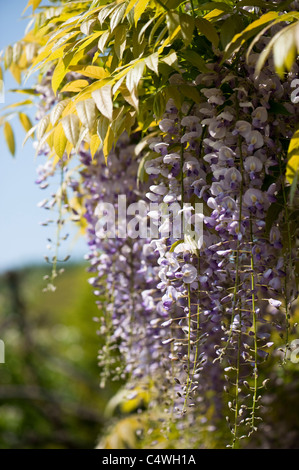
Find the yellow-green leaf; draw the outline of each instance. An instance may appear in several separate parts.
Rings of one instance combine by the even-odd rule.
[[[111,121],[113,116],[113,109],[112,90],[112,86],[110,85],[106,85],[92,92],[92,97],[99,111],[100,111],[102,115],[106,117]]]
[[[82,75],[87,77],[99,80],[106,77],[107,76],[107,72],[106,71],[103,67],[95,66],[70,66],[69,69]]]
[[[288,181],[292,184],[294,178],[297,173],[298,173],[299,169],[299,129],[298,129],[293,136],[290,142],[288,152],[288,161],[286,171],[286,177]]]
[[[93,159],[95,154],[99,149],[101,146],[101,141],[98,135],[97,134],[93,134],[90,139],[90,150],[92,159]]]
[[[71,52],[69,53],[64,57],[60,59],[59,60],[53,73],[52,80],[52,88],[55,95],[64,78],[66,74],[69,70],[69,66],[74,65],[75,65],[83,58],[85,54],[85,50],[84,49],[77,52]]]
[[[191,42],[193,38],[193,34],[195,23],[193,16],[183,13],[179,16],[180,21],[181,31],[183,39],[185,46],[188,46]]]
[[[12,46],[8,46],[5,50],[4,60],[6,69],[9,68],[12,62],[13,56],[13,50]]]
[[[66,84],[61,90],[61,93],[66,92],[74,92],[76,93],[82,91],[82,89],[88,86],[89,84],[90,83],[86,80],[80,79],[79,80],[75,80]]]
[[[109,124],[109,120],[105,117],[104,116],[100,116],[99,121],[98,119],[97,134],[99,136],[101,143],[102,144],[103,144],[108,128]]]
[[[130,0],[128,4],[126,9],[125,14],[124,16],[126,17],[130,12],[134,6],[137,2],[139,0]]]
[[[244,42],[253,36],[259,28],[268,23],[274,20],[279,16],[278,12],[271,11],[263,15],[257,20],[253,22],[242,31],[242,32],[235,35],[232,40],[227,46],[225,50],[225,54],[223,60],[225,60],[229,57],[241,47]]]
[[[32,6],[33,12],[37,9],[40,4],[42,0],[29,0],[29,1],[23,12],[23,13],[31,6]]]
[[[16,64],[12,63],[10,67],[10,71],[14,78],[18,84],[21,84],[22,80],[22,71],[20,67]]]
[[[190,64],[194,66],[201,72],[208,72],[209,70],[206,65],[205,62],[199,54],[194,51],[188,50],[190,51],[184,51],[182,54],[182,55]]]
[[[145,63],[148,68],[153,71],[158,75],[159,75],[158,68],[158,63],[159,55],[157,51],[156,53],[152,54],[149,56],[145,58]]]
[[[106,162],[107,162],[108,157],[113,145],[114,139],[114,135],[110,125],[107,131],[106,136],[104,140],[103,147],[103,152]]]
[[[94,100],[91,98],[80,102],[76,104],[76,109],[80,120],[85,127],[90,131],[94,128],[97,114],[96,106]]]
[[[10,152],[14,157],[15,154],[15,143],[14,134],[11,125],[6,121],[4,125],[4,136]]]
[[[19,112],[19,119],[23,127],[26,132],[27,133],[32,127],[32,123],[30,119],[25,113],[21,112]]]
[[[181,93],[185,96],[189,98],[196,103],[200,103],[201,102],[201,98],[199,93],[196,87],[188,85],[180,85],[179,88]]]
[[[120,59],[121,61],[126,45],[127,28],[126,26],[121,24],[122,25],[118,25],[115,31],[115,41],[114,46],[115,52],[119,60]]]
[[[118,6],[113,12],[111,16],[110,22],[110,26],[111,32],[115,29],[118,24],[123,20],[127,5],[126,2],[124,2]]]
[[[276,35],[273,39],[273,57],[276,70],[278,74],[282,77],[285,69],[290,70],[294,62],[297,55],[296,39],[295,34],[295,29],[293,24],[292,26],[285,29],[280,36]],[[276,38],[275,42],[274,38]]]
[[[110,30],[106,30],[101,36],[98,42],[98,49],[103,53],[107,42],[110,36]]]
[[[215,47],[218,47],[219,41],[219,37],[216,29],[207,19],[203,18],[196,18],[195,23],[197,29],[199,33],[204,35]]]
[[[17,64],[19,61],[21,57],[23,48],[22,49],[22,44],[20,42],[16,42],[13,47],[13,62]]]
[[[52,126],[55,126],[58,121],[60,118],[67,105],[70,103],[70,99],[68,98],[64,100],[59,102],[58,102],[52,110],[50,114],[50,119]]]
[[[39,122],[38,124],[36,133],[37,139],[38,140],[40,141],[46,132],[48,128],[50,121],[50,117],[49,115],[45,115]]]
[[[32,100],[28,99],[29,100],[25,100],[8,105],[2,108],[2,111],[6,109],[12,109],[18,107],[32,104]]]
[[[139,82],[143,74],[145,65],[145,62],[146,61],[142,60],[137,62],[133,68],[131,68],[127,74],[126,79],[126,84],[129,91],[131,91],[136,90]]]
[[[139,0],[135,6],[134,11],[134,18],[135,26],[136,26],[138,21],[145,10],[149,1],[150,0]]]
[[[54,132],[53,146],[56,154],[60,159],[63,157],[66,147],[67,143],[67,139],[62,125],[60,122],[56,128]]]
[[[180,16],[178,13],[171,11],[167,13],[166,18],[167,27],[169,32],[169,36],[172,36],[177,29],[180,25]]]
[[[76,147],[79,138],[80,132],[80,121],[77,115],[73,114],[72,114],[65,116],[61,121],[65,135],[67,139],[72,145],[74,147]]]
[[[66,66],[63,60],[64,59],[60,59],[54,71],[52,78],[52,88],[55,95],[59,87],[65,76],[66,72]]]

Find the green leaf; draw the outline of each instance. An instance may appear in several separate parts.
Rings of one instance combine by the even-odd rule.
[[[223,12],[230,12],[232,8],[231,6],[226,3],[222,2],[208,2],[198,6],[198,10],[204,11],[219,10]]]
[[[124,25],[118,25],[115,31],[115,38],[114,49],[117,56],[119,60],[121,60],[126,47],[127,27]]]
[[[201,102],[201,97],[196,87],[188,85],[180,85],[179,87],[180,93],[188,98],[189,98],[197,104]]]
[[[20,42],[16,42],[13,47],[13,57],[12,59],[15,64],[17,64],[19,61],[22,54],[22,50],[23,50],[22,46]]]
[[[94,19],[90,19],[82,23],[80,27],[80,31],[87,36],[91,34],[92,30],[96,23],[96,20]]]
[[[220,32],[221,46],[222,44],[223,49],[225,49],[227,45],[231,42],[234,36],[238,33],[242,31],[243,25],[242,16],[239,15],[241,14],[234,14],[225,20],[222,25]]]
[[[180,26],[180,16],[178,13],[171,11],[169,11],[166,16],[166,22],[170,38],[172,36],[174,35],[177,30]]]
[[[119,5],[117,4],[111,4],[106,6],[102,9],[101,10],[98,15],[98,19],[101,25],[102,26],[105,20],[114,10],[118,8]]]
[[[219,37],[216,29],[209,21],[204,18],[196,18],[195,23],[198,33],[202,34],[216,47],[218,47],[219,41]]]
[[[272,100],[269,100],[269,103],[270,107],[268,111],[269,113],[278,114],[289,116],[291,115],[291,114],[283,104],[284,103],[279,103]]]
[[[66,107],[70,102],[70,99],[68,98],[66,99],[61,101],[56,104],[52,110],[50,114],[50,121],[53,127],[54,127],[60,118],[63,112]]]
[[[74,114],[70,114],[70,115],[65,116],[61,121],[65,135],[67,139],[72,145],[75,148],[77,144],[79,138],[80,132],[80,122],[78,117]]]
[[[106,30],[101,36],[98,42],[98,49],[103,53],[107,42],[110,36],[111,35],[110,30]]]
[[[80,102],[76,104],[76,109],[80,120],[83,125],[90,131],[94,128],[96,120],[97,113],[96,106],[94,100],[91,98]]]
[[[192,42],[195,23],[193,16],[187,15],[189,14],[182,13],[179,17],[181,29],[181,32],[184,43],[186,47]]]
[[[247,40],[254,36],[259,29],[266,24],[271,22],[276,19],[280,13],[272,11],[267,13],[263,15],[257,20],[253,22],[245,28],[242,32],[235,35],[230,43],[226,47],[224,56],[223,61],[224,61],[228,58],[242,46],[245,42]]]
[[[209,72],[209,70],[206,66],[205,62],[201,57],[199,54],[192,50],[188,50],[190,51],[183,51],[181,54],[184,59],[199,70],[199,71],[203,73],[205,72]]]
[[[36,136],[38,141],[40,141],[46,132],[48,128],[50,121],[50,117],[49,115],[45,115],[39,122],[37,126]]]
[[[40,94],[36,92],[35,89],[27,89],[29,88],[25,89],[24,88],[22,89],[10,89],[9,91],[14,93],[27,94],[35,96],[37,96]]]
[[[292,182],[289,196],[289,200],[291,207],[293,204],[293,203],[297,188],[298,184],[298,171],[296,171],[294,178]]]
[[[137,2],[139,0],[130,0],[128,4],[126,9],[125,14],[124,16],[127,17],[127,16],[130,12],[134,6]]]
[[[113,113],[112,87],[111,85],[106,85],[92,92],[92,97],[97,107],[101,114],[111,121],[112,121]]]
[[[143,60],[139,60],[134,66],[134,67],[129,70],[126,77],[126,83],[127,87],[130,92],[137,89],[140,80],[143,75],[145,65],[145,61]]]
[[[166,102],[164,94],[161,92],[160,92],[156,94],[154,98],[153,108],[154,114],[158,120],[159,119],[160,119],[164,113],[165,111],[166,106]]]
[[[14,157],[15,154],[15,140],[13,131],[11,125],[6,121],[4,125],[4,136],[8,147],[10,152]]]
[[[100,116],[99,121],[98,119],[97,134],[100,139],[102,144],[104,143],[105,137],[107,133],[109,124],[109,120],[105,117],[104,116]]]
[[[156,52],[145,58],[145,63],[148,68],[156,73],[156,75],[159,75],[158,68],[158,64],[159,56],[158,52]]]
[[[24,100],[20,102],[14,103],[10,105],[8,105],[2,108],[2,111],[6,109],[10,109],[18,107],[27,105],[31,105],[33,103],[32,100],[28,99],[26,100]]]
[[[262,0],[242,0],[237,3],[239,4],[235,5],[239,8],[245,6],[250,6],[264,8],[268,8],[270,3]]]
[[[110,27],[112,33],[113,31],[117,26],[124,18],[124,16],[127,6],[126,2],[121,3],[123,4],[118,5],[118,6],[113,12],[111,16],[110,23]]]

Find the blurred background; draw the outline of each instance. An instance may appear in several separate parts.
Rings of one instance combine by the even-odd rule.
[[[15,118],[12,123],[15,134],[16,146],[15,158],[10,155],[3,137],[3,128],[0,129],[0,207],[1,219],[0,242],[0,337],[5,343],[5,364],[0,364],[0,448],[94,448],[103,426],[103,411],[108,400],[117,388],[111,384],[105,392],[99,389],[99,371],[97,363],[97,354],[100,344],[93,318],[98,314],[82,257],[86,251],[84,239],[76,239],[77,229],[71,225],[66,228],[70,236],[63,244],[61,257],[69,254],[72,260],[67,263],[65,274],[57,279],[55,292],[43,292],[45,285],[44,277],[50,274],[52,267],[43,260],[47,252],[47,238],[52,235],[50,227],[42,227],[40,223],[47,217],[37,203],[46,197],[35,183],[37,163],[31,140],[22,148],[25,132]],[[13,4],[4,0],[0,0],[0,50],[22,38],[28,22],[25,15],[20,19],[28,0],[14,0]],[[1,108],[18,100],[9,90],[18,86],[8,71],[4,76],[5,88],[5,101]],[[53,180],[49,191],[55,192],[60,182]],[[34,123],[34,109],[29,116]]]

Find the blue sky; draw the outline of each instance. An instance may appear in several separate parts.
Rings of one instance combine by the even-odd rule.
[[[44,256],[49,254],[46,247],[48,243],[47,238],[53,235],[52,230],[48,227],[41,227],[40,222],[44,221],[49,215],[46,211],[37,207],[38,202],[45,198],[45,194],[35,184],[37,163],[31,139],[22,149],[22,144],[25,133],[15,118],[11,123],[15,132],[16,144],[16,156],[12,157],[7,149],[3,136],[3,128],[0,129],[0,212],[1,216],[0,243],[0,273],[8,269],[15,268],[34,263],[43,263]],[[0,50],[22,38],[28,21],[20,18],[28,0],[0,0]],[[74,236],[71,236],[68,242],[64,242],[63,255],[70,253],[73,259],[81,259],[86,251],[84,240],[74,243]],[[25,99],[25,95],[19,95],[19,100],[14,94],[9,92],[10,87],[16,89],[17,85],[8,71],[5,75],[5,104],[0,105],[2,107],[13,102]],[[58,181],[52,187],[52,192],[57,188]],[[74,227],[70,235],[75,235],[76,231]]]

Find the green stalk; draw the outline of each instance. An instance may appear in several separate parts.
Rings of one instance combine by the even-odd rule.
[[[183,408],[183,413],[186,408],[189,395],[190,391],[190,379],[191,359],[190,361],[191,353],[191,293],[190,284],[188,284],[188,352],[187,373],[186,395]]]
[[[287,197],[285,187],[284,176],[282,179],[282,191],[284,204],[285,214],[285,218],[287,226],[288,246],[288,255],[285,261],[285,272],[289,271],[291,274],[292,262],[292,245],[290,225],[290,219],[289,214]],[[285,277],[284,289],[285,293],[284,299],[285,307],[286,338],[286,342],[285,349],[284,358],[283,362],[285,362],[288,348],[289,344],[289,312],[287,290],[287,285],[288,283],[287,278],[287,274]],[[283,176],[282,167],[281,156],[279,156],[279,163],[280,175]]]
[[[251,279],[252,301],[252,312],[253,320],[254,342],[254,390],[253,395],[252,416],[251,423],[252,429],[254,429],[255,419],[255,413],[257,400],[258,378],[258,360],[257,355],[258,357],[257,336],[257,321],[255,303],[255,295],[254,291],[255,287],[254,270],[254,262],[253,253],[251,252]],[[250,219],[250,230],[251,244],[253,247],[253,238],[252,223],[252,219]]]

